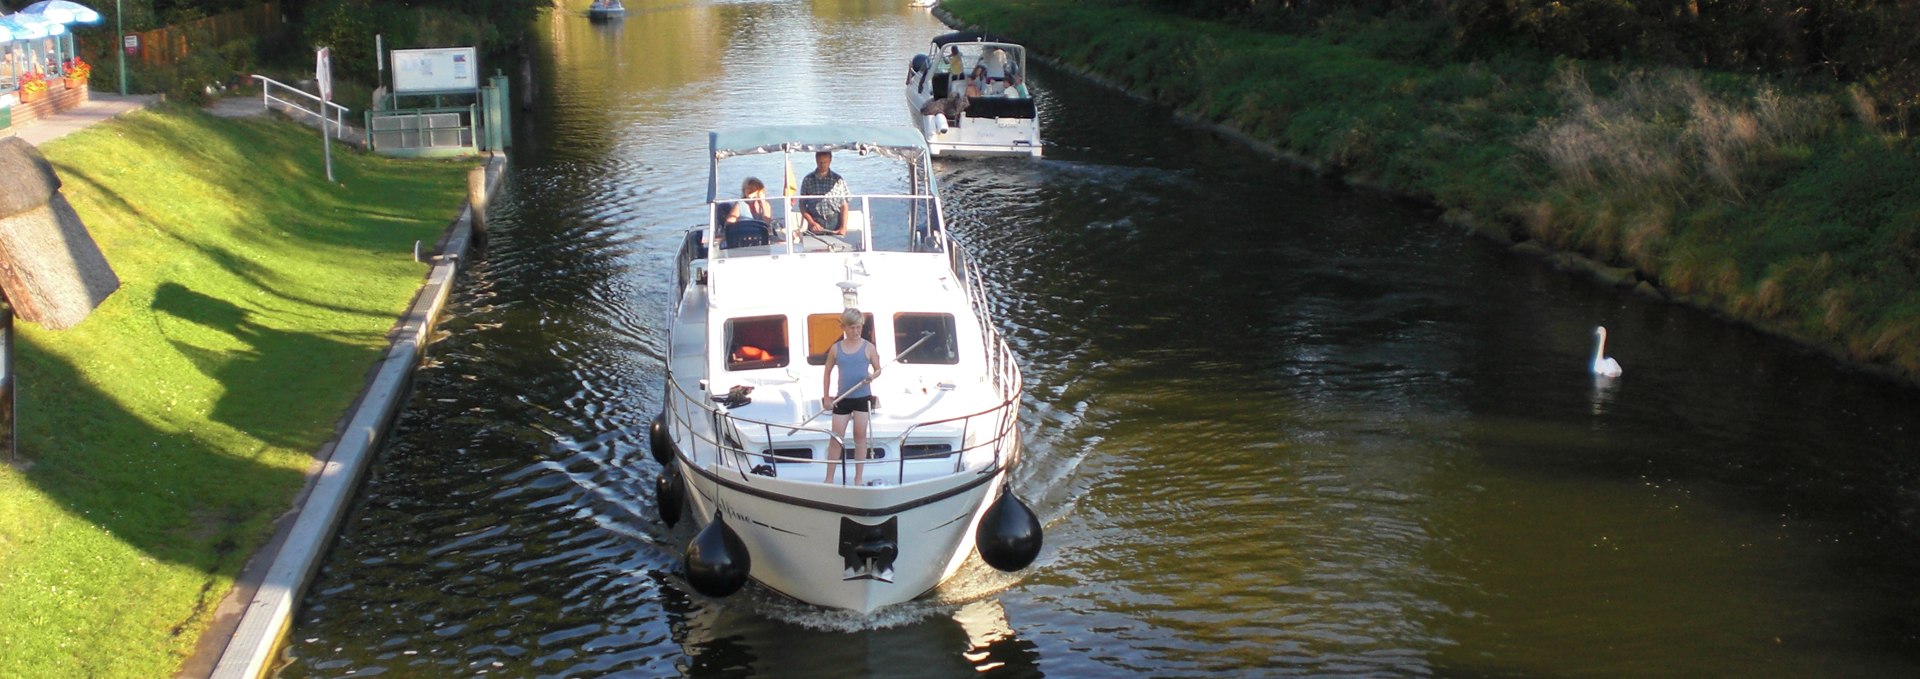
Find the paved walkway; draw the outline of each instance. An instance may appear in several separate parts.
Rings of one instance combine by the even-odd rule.
[[[254,95],[220,97],[212,101],[205,109],[209,114],[221,117],[231,118],[264,116],[267,111],[263,98],[255,93]]]
[[[67,135],[107,119],[155,104],[163,98],[159,95],[123,95],[101,93],[97,90],[89,93],[89,101],[76,108],[23,124],[0,133],[0,137],[17,136],[35,145],[40,145]],[[210,115],[231,118],[264,116],[268,111],[262,98],[256,95],[222,97],[214,100],[204,108]],[[365,133],[354,126],[347,126],[347,141],[364,145]],[[306,116],[298,116],[294,119],[314,127],[319,127],[319,120]]]
[[[127,95],[109,94],[93,91],[88,93],[89,100],[78,107],[12,128],[11,133],[37,146],[72,133],[101,121],[154,104],[160,100],[160,95]]]
[[[263,97],[258,94],[221,97],[213,101],[204,108],[211,115],[229,118],[257,117],[266,115],[269,109]],[[299,111],[284,103],[275,103],[274,108],[290,119],[316,129],[323,129],[323,121],[310,114]],[[343,133],[334,137],[364,149],[366,142],[365,131],[351,124],[345,124]]]

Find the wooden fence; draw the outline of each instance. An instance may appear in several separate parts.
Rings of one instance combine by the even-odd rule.
[[[194,49],[213,49],[239,39],[271,35],[281,30],[284,19],[277,0],[269,0],[259,5],[218,14],[194,21],[147,31],[129,32],[139,38],[138,61],[145,66],[162,66],[174,64],[185,58]]]

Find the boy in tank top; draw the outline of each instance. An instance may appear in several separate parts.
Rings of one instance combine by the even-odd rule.
[[[840,320],[843,336],[828,348],[823,373],[823,408],[832,408],[832,430],[834,437],[829,443],[826,483],[834,483],[837,463],[843,455],[841,441],[850,420],[853,424],[854,460],[866,460],[868,456],[868,436],[873,399],[870,383],[879,373],[881,368],[877,351],[872,343],[864,340],[861,335],[865,316],[857,309],[850,308],[843,311]],[[863,485],[864,464],[850,464],[854,469],[854,485]],[[839,372],[838,389],[830,391],[836,366]]]

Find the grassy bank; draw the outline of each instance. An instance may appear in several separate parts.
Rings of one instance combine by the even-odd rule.
[[[83,323],[63,332],[18,324],[19,451],[27,465],[0,466],[0,677],[162,677],[171,674],[195,643],[212,610],[302,483],[302,474],[356,394],[427,268],[412,259],[414,241],[438,238],[464,198],[464,164],[401,162],[334,149],[336,184],[326,182],[317,133],[286,121],[217,119],[189,109],[169,108],[121,117],[42,147],[64,182],[63,189],[121,279],[123,286]]]
[[[1920,381],[1920,156],[1915,142],[1883,128],[1871,99],[1838,87],[1782,86],[1754,76],[1517,56],[1461,61],[1431,58],[1434,27],[1408,22],[1331,23],[1309,36],[1284,36],[1158,13],[1130,3],[1082,3],[1069,0],[949,0],[941,5],[957,18],[1011,36],[1060,61],[1209,122],[1225,125],[1353,179],[1431,200],[1492,236],[1570,251],[1634,272],[1621,284],[1649,283],[1649,289],[1824,348],[1866,367]]]

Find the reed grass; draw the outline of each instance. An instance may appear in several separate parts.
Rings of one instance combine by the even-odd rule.
[[[1213,123],[1229,126],[1358,181],[1429,199],[1452,212],[1507,225],[1509,235],[1632,269],[1670,294],[1849,357],[1861,365],[1920,380],[1920,143],[1886,129],[1872,98],[1856,87],[1794,85],[1755,75],[1540,57],[1530,53],[1481,50],[1477,59],[1458,59],[1448,31],[1429,22],[1390,18],[1330,20],[1306,35],[1284,35],[1156,12],[1144,3],[1055,0],[947,0],[942,7],[959,19],[1006,34],[1065,64]]]

